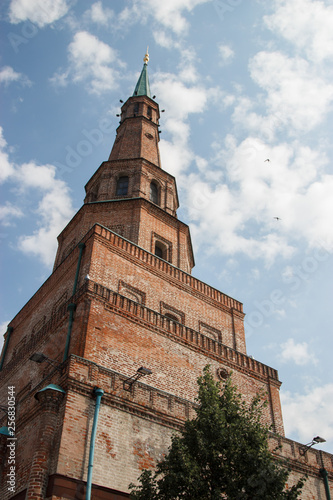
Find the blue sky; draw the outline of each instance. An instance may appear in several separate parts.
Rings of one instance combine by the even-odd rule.
[[[164,112],[162,116],[160,148],[163,168],[177,177],[181,207],[177,216],[190,225],[196,260],[193,275],[244,303],[248,354],[279,371],[286,436],[307,443],[318,433],[328,441],[321,448],[333,452],[332,307],[333,230],[332,113],[333,5],[328,0],[274,0],[270,2],[237,0],[130,0],[126,1],[8,0],[1,4],[2,51],[0,59],[1,115],[0,223],[1,267],[1,331],[51,273],[57,235],[83,202],[85,183],[110,152],[118,123],[119,101],[132,95],[149,44],[149,72],[151,89]]]

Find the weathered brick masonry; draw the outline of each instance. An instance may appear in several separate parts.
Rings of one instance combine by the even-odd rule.
[[[150,96],[145,64],[134,95],[123,104],[119,128],[109,159],[99,167],[87,184],[84,204],[58,237],[58,248],[53,273],[10,323],[12,330],[7,348],[2,353],[3,368],[0,373],[1,393],[0,405],[5,406],[8,385],[15,386],[17,407],[16,450],[16,493],[8,491],[7,476],[9,469],[6,438],[1,435],[1,499],[30,500],[49,499],[56,500],[85,498],[90,440],[95,408],[94,387],[104,390],[98,424],[93,472],[93,499],[114,500],[128,498],[128,484],[135,481],[143,468],[154,466],[167,450],[172,433],[180,429],[186,419],[193,417],[198,376],[209,362],[216,377],[223,379],[230,375],[248,402],[261,389],[265,392],[268,404],[263,419],[272,426],[270,449],[290,460],[290,485],[305,473],[309,476],[302,496],[304,500],[325,499],[324,482],[318,471],[325,467],[333,484],[333,456],[313,449],[302,455],[302,445],[285,438],[279,395],[280,382],[276,370],[246,355],[243,304],[190,275],[194,260],[189,227],[177,219],[178,197],[175,178],[162,170],[158,146],[159,136],[159,107]],[[142,365],[152,371],[150,375],[131,384],[131,379]],[[37,351],[54,361],[38,364],[28,359]],[[0,423],[6,425],[5,414]],[[69,339],[68,356],[65,348]]]

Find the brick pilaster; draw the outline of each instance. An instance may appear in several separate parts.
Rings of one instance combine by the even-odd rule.
[[[39,432],[36,439],[36,446],[31,466],[27,491],[26,500],[39,500],[44,499],[46,490],[49,472],[49,465],[54,438],[57,422],[59,407],[64,395],[63,393],[50,388],[37,394],[37,398],[41,406],[41,424],[39,428]]]

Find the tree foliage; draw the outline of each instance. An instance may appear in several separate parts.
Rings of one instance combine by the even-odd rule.
[[[198,379],[199,390],[197,400],[196,418],[186,422],[182,432],[172,437],[172,442],[167,455],[158,463],[155,471],[145,469],[139,477],[139,486],[130,485],[132,500],[217,500],[221,499],[244,500],[293,500],[298,498],[304,483],[304,478],[286,492],[285,487],[289,473],[286,464],[279,463],[273,457],[268,447],[268,426],[264,426],[261,421],[262,411],[265,403],[260,395],[254,398],[249,406],[244,402],[241,395],[229,380],[222,386],[214,380],[208,366],[204,370],[203,376]]]

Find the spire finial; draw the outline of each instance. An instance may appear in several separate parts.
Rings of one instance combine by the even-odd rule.
[[[144,64],[139,78],[135,88],[133,96],[140,96],[145,95],[149,97],[151,97],[150,90],[148,74],[147,65],[147,64],[149,60],[148,47],[147,45],[147,50],[143,60]]]
[[[147,64],[149,60],[149,56],[148,49],[149,48],[147,45],[147,50],[143,60],[145,65],[146,64]]]

